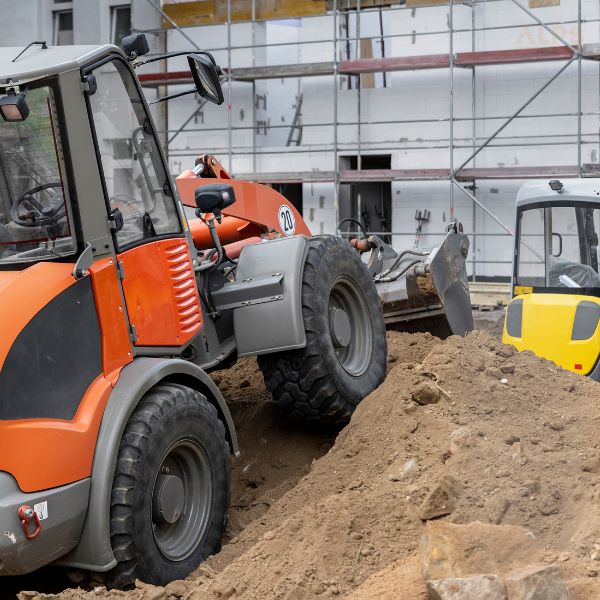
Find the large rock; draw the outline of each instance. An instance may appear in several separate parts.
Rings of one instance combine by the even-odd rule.
[[[449,450],[451,454],[456,454],[459,450],[473,447],[475,444],[475,438],[471,429],[463,426],[453,431],[450,436],[450,445]]]
[[[495,574],[502,575],[517,567],[541,561],[542,557],[533,534],[521,527],[477,522],[461,525],[441,521],[427,522],[427,528],[422,540],[421,551],[423,566],[423,573],[425,581],[460,578],[481,574]]]
[[[173,596],[176,598],[181,598],[185,596],[196,585],[192,582],[188,581],[179,580],[171,582],[165,586],[165,590],[168,596]]]
[[[500,577],[493,575],[485,575],[485,574],[462,578],[452,578],[441,580],[435,580],[427,582],[428,594],[428,600],[507,600],[506,590],[505,586]]]
[[[535,565],[528,567],[515,570],[508,574],[505,579],[509,600],[569,600],[569,593],[560,569],[557,565]]]
[[[348,596],[344,596],[344,600],[429,600],[427,589],[422,577],[420,561],[416,555],[407,559],[398,561],[374,573],[351,592]],[[301,598],[307,597],[300,592],[296,597]]]
[[[412,397],[414,401],[421,405],[432,404],[437,403],[444,395],[443,391],[434,383],[430,381],[425,381],[416,387],[412,393]]]
[[[456,507],[456,503],[462,491],[462,487],[460,483],[451,476],[443,476],[440,480],[424,499],[419,510],[419,516],[421,520],[425,521],[447,515],[452,513]]]

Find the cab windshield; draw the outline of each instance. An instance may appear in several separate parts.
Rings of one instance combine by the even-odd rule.
[[[518,227],[519,242],[515,278],[516,285],[550,288],[600,288],[598,244],[598,233],[600,229],[600,209],[588,202],[570,202],[563,205],[538,206],[519,212]]]
[[[0,119],[0,264],[46,260],[69,255],[75,251],[63,185],[64,176],[61,170],[62,149],[54,95],[51,87],[43,86],[27,90],[26,101],[29,108],[29,115],[24,121],[6,122]]]

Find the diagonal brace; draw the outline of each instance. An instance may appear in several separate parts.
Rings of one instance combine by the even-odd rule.
[[[561,36],[557,33],[550,27],[544,23],[541,19],[530,10],[519,2],[518,0],[511,0],[512,2],[531,17],[535,21],[549,33],[558,40],[564,45],[572,50],[574,54],[579,54],[582,48],[577,48],[573,46]]]
[[[554,81],[575,61],[578,55],[573,55],[569,61],[564,65],[542,86],[511,116],[491,135],[456,169],[451,173],[452,177],[456,176],[463,168],[497,137],[500,132],[501,132],[518,116]]]

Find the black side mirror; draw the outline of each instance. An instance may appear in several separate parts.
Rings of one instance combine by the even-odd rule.
[[[221,211],[235,202],[235,193],[233,187],[228,184],[222,184],[209,184],[198,187],[195,191],[195,200],[197,207],[196,214],[200,217],[206,213],[212,213],[220,224],[221,220]]]
[[[149,53],[149,46],[145,34],[141,33],[137,33],[124,37],[121,42],[123,50],[130,60],[133,60],[139,56],[142,56]]]
[[[190,54],[187,58],[192,75],[198,94],[207,100],[219,105],[223,103],[224,99],[223,93],[219,77],[219,68],[210,55],[200,54]]]

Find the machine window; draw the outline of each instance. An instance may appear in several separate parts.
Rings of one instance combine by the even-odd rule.
[[[598,244],[598,232],[600,228],[600,209],[595,209],[587,204],[581,202],[568,205],[555,205],[522,211],[520,222],[520,242],[517,284],[553,288],[600,287]]]
[[[539,208],[525,211],[521,214],[519,225],[519,242],[518,253],[517,284],[527,286],[545,286],[545,277],[544,222],[544,209]]]
[[[124,226],[116,235],[119,249],[159,236],[180,233],[181,229],[174,199],[171,194],[167,173],[162,162],[158,145],[151,127],[144,100],[140,97],[133,78],[125,64],[116,60],[94,69],[98,89],[90,98],[97,141],[111,211],[119,210],[123,217]]]
[[[598,274],[598,210],[582,204],[573,206],[555,206],[546,208],[546,218],[552,233],[553,247],[549,249],[548,270],[548,286],[553,287],[600,287],[600,278]]]
[[[50,87],[38,87],[28,91],[26,99],[30,114],[24,121],[6,122],[0,119],[0,264],[54,259],[70,255],[75,252],[75,243],[71,233],[68,208],[63,187],[62,156],[62,146],[53,91]]]

